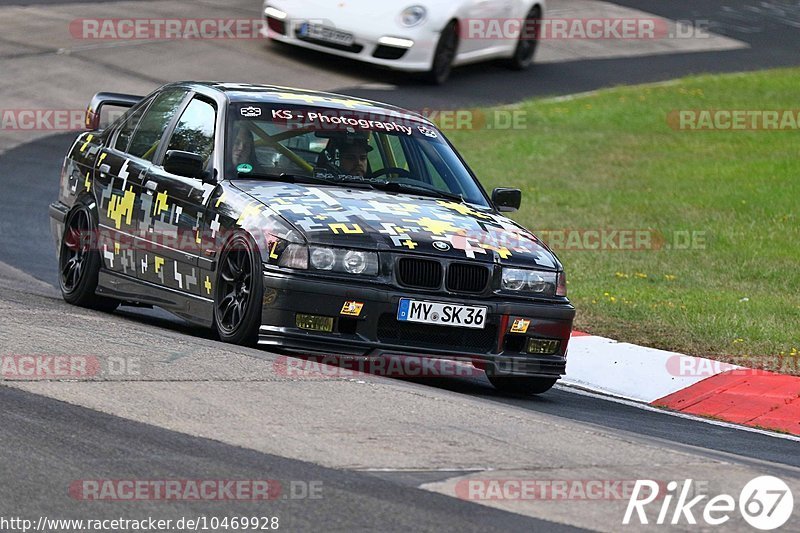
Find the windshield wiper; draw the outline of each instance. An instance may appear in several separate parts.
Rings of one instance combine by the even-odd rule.
[[[313,176],[298,174],[283,173],[279,174],[255,173],[238,173],[238,177],[241,179],[258,179],[291,183],[302,183],[307,182],[332,185],[334,183],[329,180]]]
[[[414,193],[448,199],[462,203],[464,203],[463,195],[446,191],[420,184],[413,184],[405,182],[381,181],[365,181],[370,185],[376,189],[392,192],[401,192]]]

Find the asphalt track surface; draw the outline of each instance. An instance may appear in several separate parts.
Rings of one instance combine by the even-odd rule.
[[[325,499],[310,505],[308,501],[277,501],[269,511],[287,518],[287,530],[298,530],[565,531],[573,528],[481,506],[417,489],[418,484],[446,477],[449,473],[413,472],[385,474],[352,472],[256,452],[117,417],[0,386],[0,463],[4,465],[0,495],[3,513],[34,516],[45,512],[65,518],[85,516],[85,507],[77,506],[62,489],[76,478],[152,478],[154,471],[164,478],[223,478],[250,477],[259,470],[269,479],[321,479],[326,485]],[[755,2],[734,3],[703,0],[699,2],[623,1],[618,3],[677,19],[710,19],[714,31],[750,43],[753,48],[725,52],[538,65],[521,79],[495,66],[461,68],[448,88],[447,99],[458,104],[509,102],[536,95],[567,94],[621,84],[657,81],[697,72],[729,72],[799,64],[797,30],[791,31],[775,12]],[[558,389],[536,399],[509,398],[497,394],[484,379],[415,380],[432,388],[580,422],[588,427],[677,450],[686,449],[710,458],[726,458],[756,465],[766,474],[787,475],[800,465],[798,442],[676,417]],[[38,139],[0,155],[0,197],[5,205],[0,212],[0,260],[54,286],[57,279],[46,207],[56,197],[58,169],[74,134],[68,133]],[[445,98],[439,90],[365,68],[364,76],[396,84],[393,91],[343,87],[341,91],[421,109]],[[187,326],[165,314],[123,308],[119,313],[150,327],[207,338],[209,334]],[[208,514],[208,505],[140,503],[124,505],[124,512],[155,512],[162,518]],[[346,61],[323,61],[302,52],[286,52],[326,69],[363,68]],[[253,507],[239,503],[220,503],[214,513],[252,515]],[[92,518],[117,517],[120,507],[96,506],[91,509]],[[10,2],[16,6],[72,3],[54,0]]]
[[[155,470],[162,479],[253,479],[253,472],[260,473],[257,479],[278,480],[308,479],[324,484],[324,498],[313,500],[292,499],[291,488],[282,486],[281,496],[288,497],[256,507],[251,502],[197,503],[153,502],[125,503],[125,515],[139,517],[155,516],[159,519],[191,518],[210,514],[210,508],[218,516],[278,516],[281,520],[281,531],[464,531],[476,529],[483,531],[580,531],[579,529],[478,506],[457,499],[430,493],[373,475],[330,469],[277,456],[271,456],[122,419],[0,386],[0,445],[0,459],[4,466],[3,479],[15,481],[0,486],[3,513],[8,516],[11,508],[17,516],[39,516],[45,509],[50,517],[85,518],[89,502],[83,502],[83,509],[76,507],[76,500],[63,489],[75,481],[77,471],[86,479],[151,479]],[[93,519],[119,519],[121,509],[95,504],[90,511]],[[36,442],[36,455],[29,454],[32,441]],[[46,473],[46,478],[31,476],[31,472]]]

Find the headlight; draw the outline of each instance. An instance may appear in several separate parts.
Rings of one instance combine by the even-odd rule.
[[[280,20],[285,20],[289,14],[276,8],[269,6],[265,8],[264,13],[266,16]]]
[[[313,248],[312,250],[310,259],[312,268],[319,270],[332,270],[336,261],[336,256],[333,250],[329,248]]]
[[[502,282],[501,286],[503,290],[545,296],[553,296],[557,294],[558,275],[554,272],[540,271],[511,268],[504,268],[502,274]]]
[[[348,251],[343,258],[343,267],[348,273],[355,274],[361,274],[370,268],[370,261],[368,252],[354,251]],[[375,267],[377,267],[377,256],[374,262]],[[377,274],[377,269],[373,272]]]
[[[290,268],[306,270],[308,269],[322,271],[335,272],[358,275],[377,275],[379,271],[378,253],[372,252],[315,246],[307,247],[303,245],[291,244],[286,248],[279,262],[279,266]]]
[[[400,21],[403,26],[408,27],[414,27],[424,22],[428,11],[422,6],[416,5],[407,8],[400,14]]]

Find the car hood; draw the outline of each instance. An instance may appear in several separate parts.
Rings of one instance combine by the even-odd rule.
[[[555,255],[532,234],[508,218],[478,207],[447,200],[410,194],[396,194],[368,189],[243,181],[235,181],[235,186],[263,204],[299,231],[310,244],[395,251],[548,269],[560,269],[560,265]]]

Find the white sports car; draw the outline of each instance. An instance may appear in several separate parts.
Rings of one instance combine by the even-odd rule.
[[[523,70],[532,62],[538,35],[538,22],[544,14],[544,0],[265,0],[264,9],[267,36],[274,40],[326,53],[352,58],[401,71],[425,73],[427,78],[434,83],[443,83],[448,77],[453,66],[499,58],[505,59],[511,68]]]

